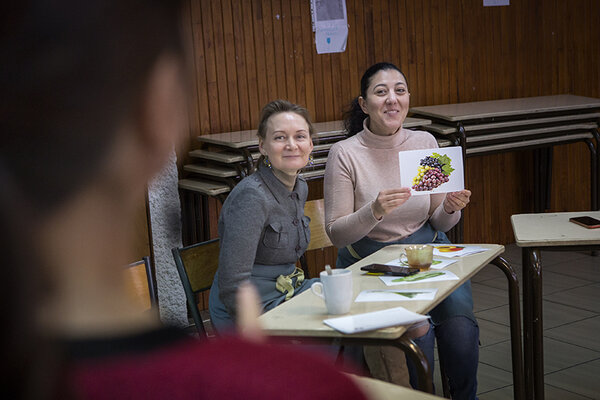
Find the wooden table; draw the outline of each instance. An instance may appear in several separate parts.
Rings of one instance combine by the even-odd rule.
[[[542,273],[540,251],[572,251],[594,249],[600,249],[600,229],[588,229],[568,221],[570,217],[588,215],[600,220],[600,211],[591,212],[577,212],[526,214],[512,215],[511,220],[517,245],[522,248],[523,272],[523,315],[524,337],[525,376],[528,399],[544,399],[543,336],[542,281]]]
[[[384,400],[395,399],[400,400],[404,399],[409,400],[430,400],[443,399],[440,397],[405,387],[378,380],[349,374],[351,378],[357,384],[370,400]]]
[[[334,316],[327,314],[323,300],[310,292],[306,291],[262,315],[260,320],[264,330],[268,335],[298,338],[339,338],[343,343],[354,342],[365,344],[390,344],[399,347],[412,358],[420,371],[419,382],[421,388],[431,392],[432,386],[428,373],[429,367],[425,358],[419,348],[409,339],[403,336],[407,329],[404,325],[348,335],[339,332],[324,324],[323,320]],[[353,303],[349,314],[357,314],[402,306],[411,311],[424,314],[431,310],[457,288],[485,266],[491,263],[501,264],[514,273],[510,267],[500,256],[504,250],[504,246],[491,244],[476,245],[486,247],[487,251],[463,257],[446,268],[458,276],[460,280],[410,284],[410,289],[429,288],[436,288],[438,291],[433,301],[369,302]],[[373,263],[385,263],[398,258],[404,245],[390,245],[376,252],[349,267],[353,274],[353,285],[354,299],[362,290],[381,289],[389,288],[377,277],[364,275],[359,267]],[[518,283],[516,287],[509,288],[511,293],[511,336],[513,355],[513,374],[515,386],[515,398],[522,399],[522,371],[518,290]]]
[[[600,123],[600,99],[571,95],[561,95],[533,97],[418,107],[411,108],[410,112],[415,115],[432,119],[433,123],[424,128],[438,137],[447,137],[463,147],[464,157],[527,149],[536,149],[534,165],[535,170],[534,211],[539,212],[549,208],[552,157],[551,146],[582,141],[587,144],[591,155],[591,209],[599,209],[598,194],[598,156],[597,147],[600,142],[598,127]]]

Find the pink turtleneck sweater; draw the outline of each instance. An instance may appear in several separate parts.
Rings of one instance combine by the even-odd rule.
[[[400,188],[400,173],[398,152],[417,149],[438,148],[437,142],[433,136],[427,132],[402,129],[390,136],[378,136],[369,131],[365,121],[364,130],[349,138],[334,144],[330,150],[326,166],[324,185],[326,231],[334,245],[339,248],[355,242],[366,236],[376,241],[385,242],[395,241],[408,236],[417,231],[428,219],[435,230],[448,231],[459,221],[461,213],[457,212],[450,214],[446,213],[443,206],[444,194],[411,196],[409,200],[378,221],[372,213],[371,205],[381,190]]]

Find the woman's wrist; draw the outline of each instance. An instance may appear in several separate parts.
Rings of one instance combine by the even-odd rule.
[[[374,200],[371,204],[371,211],[374,218],[378,221],[379,221],[383,218],[384,214],[378,210],[377,209],[376,203]]]
[[[447,202],[445,201],[442,203],[444,211],[445,212],[448,214],[453,214],[454,212],[454,210],[448,211],[447,204]]]

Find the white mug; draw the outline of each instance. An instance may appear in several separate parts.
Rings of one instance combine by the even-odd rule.
[[[332,275],[328,275],[326,271],[321,271],[320,276],[321,282],[316,282],[312,284],[311,291],[316,295],[324,299],[327,309],[329,314],[344,314],[349,312],[353,300],[352,277],[352,271],[345,269],[332,269]]]

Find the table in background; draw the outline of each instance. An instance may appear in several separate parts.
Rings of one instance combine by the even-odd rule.
[[[187,179],[203,182],[210,180],[226,184],[222,190],[209,189],[205,194],[214,196],[228,192],[238,181],[252,172],[254,168],[254,162],[259,158],[257,130],[239,131],[197,136],[199,141],[207,145],[208,149],[191,150],[189,154],[198,163],[186,164],[183,169],[193,174]],[[314,162],[312,166],[307,166],[300,175],[308,180],[318,178],[323,176],[326,161],[329,150],[334,143],[346,138],[342,121],[313,123],[316,134],[314,140]],[[431,123],[429,119],[415,118],[407,118],[402,126],[408,129],[421,128]],[[182,180],[180,186],[192,190],[203,191],[203,187],[199,185],[195,186],[186,180]],[[440,138],[440,146],[447,146],[452,144],[446,139]]]
[[[380,345],[385,344],[398,346],[416,361],[415,364],[421,368],[419,381],[422,389],[423,373],[427,379],[425,387],[431,389],[431,381],[426,374],[428,366],[422,352],[409,338],[405,337],[406,326],[399,326],[348,335],[339,332],[324,324],[323,320],[334,316],[328,315],[323,300],[307,290],[262,315],[260,319],[263,329],[267,335],[291,338],[338,338],[344,343],[354,343]],[[518,285],[514,271],[500,256],[504,250],[504,246],[491,244],[476,244],[487,249],[483,252],[458,258],[456,262],[445,268],[458,276],[460,280],[419,283],[410,284],[409,289],[438,288],[434,301],[367,302],[353,302],[349,315],[395,308],[400,306],[417,313],[426,314],[461,285],[486,265],[492,263],[514,278],[513,286],[509,285],[512,353],[514,387],[515,399],[522,399],[523,389]],[[353,299],[362,291],[377,289],[393,289],[384,284],[378,277],[364,275],[360,267],[373,263],[384,263],[397,259],[404,245],[390,245],[376,252],[349,267],[353,275]]]
[[[582,141],[587,144],[591,155],[591,209],[599,209],[598,194],[598,156],[597,147],[600,143],[598,128],[600,124],[600,99],[571,95],[557,95],[534,97],[417,107],[410,109],[411,114],[432,119],[433,123],[424,128],[438,137],[448,138],[456,144],[462,146],[464,158],[473,156],[528,149],[537,149],[534,153],[535,180],[534,185],[534,212],[541,212],[549,208],[552,162],[552,146]]]
[[[203,148],[190,151],[189,155],[193,162],[184,165],[183,170],[189,175],[178,181],[182,206],[182,235],[184,244],[190,244],[208,240],[210,213],[207,199],[216,198],[222,202],[237,183],[253,171],[255,162],[259,157],[257,130],[246,130],[241,131],[202,135],[197,138],[203,144]],[[323,177],[329,149],[335,143],[346,138],[342,121],[313,123],[316,134],[313,151],[313,164],[304,168],[300,174],[306,180],[318,179]],[[402,126],[408,129],[421,128],[431,123],[429,119],[415,118],[407,118]],[[441,147],[453,145],[449,139],[438,138],[438,143]]]
[[[540,251],[572,251],[600,249],[600,229],[589,229],[568,221],[572,217],[588,215],[600,220],[600,211],[590,212],[577,212],[525,214],[512,215],[511,220],[517,245],[522,248],[523,270],[522,274],[525,376],[528,399],[544,399],[543,336],[543,322],[542,303],[543,299],[541,262]]]

